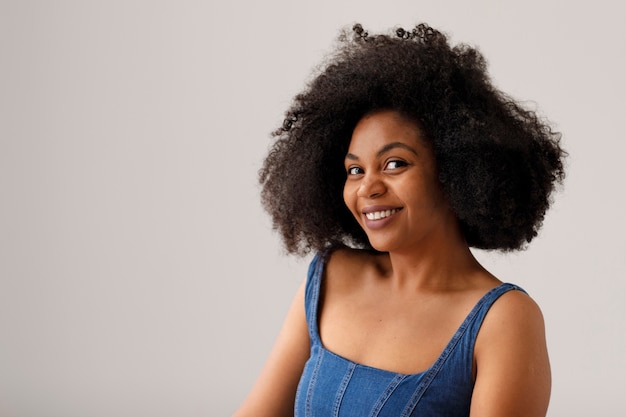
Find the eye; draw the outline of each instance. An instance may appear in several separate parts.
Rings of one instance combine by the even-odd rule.
[[[363,173],[363,171],[360,167],[356,166],[352,166],[347,169],[347,174],[350,175],[358,175]]]
[[[394,170],[408,166],[408,163],[402,160],[392,160],[388,161],[385,167],[385,170]]]

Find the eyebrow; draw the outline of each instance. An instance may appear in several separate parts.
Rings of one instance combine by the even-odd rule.
[[[397,148],[402,148],[407,150],[418,156],[418,154],[416,150],[402,142],[392,142],[384,146],[377,152],[376,157],[379,157],[391,150]],[[358,160],[358,156],[351,153],[347,153],[345,159]]]

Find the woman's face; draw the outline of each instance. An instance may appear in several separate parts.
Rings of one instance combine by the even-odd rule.
[[[354,129],[345,162],[347,177],[344,188],[344,201],[368,236],[370,243],[375,249],[385,252],[408,249],[427,243],[441,233],[445,233],[453,217],[444,198],[438,182],[434,156],[428,143],[423,139],[418,125],[395,111],[382,111],[363,116]]]

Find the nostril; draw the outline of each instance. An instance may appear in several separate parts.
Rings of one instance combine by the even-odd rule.
[[[362,182],[358,192],[359,196],[371,198],[375,198],[380,196],[384,194],[386,190],[385,184],[381,181],[376,180],[372,181],[366,181]]]

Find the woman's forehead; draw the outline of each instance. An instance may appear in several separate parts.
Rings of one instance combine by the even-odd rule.
[[[426,146],[426,144],[422,137],[422,133],[417,124],[408,118],[393,110],[385,110],[369,114],[360,119],[353,131],[349,147],[349,152],[361,150],[371,152],[378,152],[386,148],[395,147],[401,147],[406,149],[415,151],[420,150]]]

